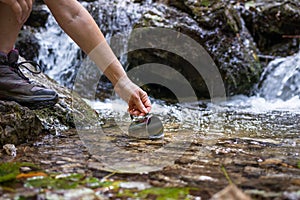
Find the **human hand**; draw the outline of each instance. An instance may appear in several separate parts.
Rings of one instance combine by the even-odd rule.
[[[150,112],[151,108],[151,104],[147,94],[146,92],[139,88],[134,91],[134,92],[131,96],[130,101],[129,99],[128,106],[129,106],[128,111],[131,114],[129,115],[139,116],[143,116]]]
[[[32,8],[33,0],[0,0],[0,2],[6,4],[10,6],[13,11],[16,15],[16,16],[18,23],[22,24],[26,21],[30,14]]]
[[[151,103],[146,92],[144,91],[139,87],[135,84],[126,76],[127,77],[122,77],[117,83],[114,88],[117,94],[124,100],[128,103],[128,111],[130,115],[139,116],[143,116],[150,112],[151,108]]]

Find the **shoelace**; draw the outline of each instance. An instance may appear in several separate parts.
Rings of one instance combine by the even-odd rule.
[[[12,66],[13,71],[15,71],[19,76],[28,81],[30,80],[23,74],[23,73],[20,68],[21,67],[25,68],[25,69],[34,74],[40,74],[41,72],[41,68],[39,64],[35,62],[31,61],[22,61],[24,62],[16,63],[13,65]],[[34,71],[30,69],[30,68],[25,65],[26,64],[30,64],[35,67],[36,70],[37,68],[37,71]]]

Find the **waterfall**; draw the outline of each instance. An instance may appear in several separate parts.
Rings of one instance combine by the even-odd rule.
[[[34,34],[39,41],[40,47],[38,60],[45,74],[55,80],[62,85],[72,88],[74,79],[78,68],[80,67],[82,57],[82,53],[80,49],[59,26],[52,15],[50,15],[45,28]],[[98,6],[94,6],[94,9],[99,9],[98,16],[93,16],[98,24],[106,39],[109,43],[113,35],[120,34],[125,34],[130,32],[133,26],[142,15],[145,10],[152,1],[150,0],[145,1],[143,4],[135,3],[131,0],[100,0],[96,2]],[[122,55],[120,59],[121,63],[125,65],[127,59],[126,55]],[[82,5],[86,8],[90,6],[93,7],[93,3],[82,2]],[[120,41],[123,47],[126,48],[126,41]],[[48,8],[44,9],[50,12]]]
[[[69,87],[71,87],[72,82],[76,67],[79,63],[78,55],[80,51],[79,47],[68,37],[58,25],[53,16],[50,15],[45,29],[43,29],[35,34],[35,35],[39,42],[40,47],[38,59],[41,66],[45,74],[46,74],[51,78],[55,80],[62,85]]]
[[[278,58],[271,62],[265,70],[262,77],[262,81],[260,85],[259,95],[269,100],[278,98],[284,100],[288,100],[294,97],[299,97],[300,93],[300,52],[295,55],[289,57],[283,58]]]
[[[270,62],[264,71],[258,84],[258,88],[256,94],[252,96],[248,97],[243,95],[233,96],[229,101],[224,103],[223,106],[245,111],[258,113],[274,111],[287,111],[297,113],[300,111],[300,52],[295,55],[283,58],[278,58]]]

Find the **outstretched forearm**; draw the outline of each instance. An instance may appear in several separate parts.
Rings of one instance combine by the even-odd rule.
[[[127,102],[129,106],[129,113],[136,115],[143,115],[149,112],[151,108],[151,104],[146,93],[129,80],[122,66],[112,51],[95,21],[85,8],[75,0],[44,0],[59,24],[62,28],[96,64],[100,69],[108,78],[114,86],[115,90],[121,98]]]
[[[100,44],[106,43],[105,39],[101,31],[95,21],[84,7],[79,3],[75,0],[45,0],[45,2],[51,11],[57,21],[62,28],[79,46],[87,55],[93,50]],[[106,56],[107,58],[111,59],[107,66],[98,66],[105,74],[114,85],[121,77],[126,76],[126,74],[121,65],[111,51],[110,47],[107,45],[105,45],[106,50],[105,51],[110,53],[110,55],[104,54],[102,55],[98,54],[97,57],[102,57]]]

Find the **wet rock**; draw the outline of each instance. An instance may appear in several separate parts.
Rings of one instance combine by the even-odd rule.
[[[14,102],[0,101],[0,145],[11,143],[16,145],[28,141],[32,141],[43,132],[50,133],[58,135],[62,132],[75,127],[74,114],[77,115],[82,116],[81,120],[76,125],[80,126],[80,125],[88,123],[98,123],[93,121],[98,119],[95,111],[82,100],[80,96],[72,92],[68,89],[60,85],[44,74],[34,75],[24,70],[24,74],[33,81],[38,84],[54,90],[58,93],[60,98],[58,103],[54,106],[55,107],[37,110],[31,110]]]
[[[29,17],[25,23],[25,25],[27,25],[33,27],[45,27],[49,14],[49,12],[44,9],[46,8],[39,3],[35,4],[34,3],[32,11]]]
[[[15,45],[16,49],[18,49],[21,56],[27,59],[28,60],[36,61],[37,58],[39,54],[39,50],[40,46],[37,38],[32,33],[33,29],[32,28],[28,28],[21,31],[17,39],[17,41]]]
[[[41,132],[43,128],[42,124],[39,118],[35,115],[34,111],[28,109],[28,108],[20,106],[18,103],[12,102],[0,101],[0,145],[8,144],[13,144],[15,145],[26,141],[30,138],[36,138]]]
[[[99,195],[95,194],[95,193],[92,189],[86,188],[80,188],[76,189],[65,190],[55,191],[48,191],[44,194],[46,195],[40,195],[39,197],[42,199],[85,199],[98,200],[103,199],[103,197]]]
[[[7,144],[3,146],[4,151],[5,149],[6,154],[11,155],[9,156],[15,157],[17,154],[17,149],[14,144]]]
[[[284,192],[283,196],[285,199],[289,199],[293,200],[300,199],[300,192],[299,191],[297,192]]]
[[[189,11],[188,14],[162,4],[155,4],[155,8],[145,14],[142,18],[135,26],[135,28],[148,27],[165,28],[175,30],[186,35],[202,45],[212,58],[217,66],[224,83],[227,95],[242,94],[248,94],[253,86],[259,79],[262,69],[256,55],[257,49],[247,28],[245,27],[244,22],[236,10],[231,7],[219,2],[210,6],[203,5],[197,1],[184,1],[186,7]],[[147,63],[159,63],[170,66],[180,72],[191,84],[199,99],[200,98],[209,98],[210,96],[206,84],[207,84],[191,64],[177,55],[157,49],[147,49],[145,50],[140,50],[129,53],[128,58],[131,68]],[[160,79],[167,79],[174,80],[173,74],[162,74]],[[155,38],[163,45],[168,42],[168,36],[165,38]],[[190,48],[190,56],[196,56],[199,50]],[[165,92],[162,88],[161,93]],[[189,44],[180,44],[184,46]]]
[[[241,7],[242,15],[246,22],[247,26],[254,38],[257,44],[261,51],[265,54],[277,56],[285,56],[293,54],[299,50],[299,39],[298,39],[300,32],[300,4],[298,0],[284,1],[279,0],[273,1],[267,0],[269,1],[258,1],[246,3],[244,7]]]
[[[122,188],[129,189],[133,189],[135,188],[139,190],[144,190],[152,187],[151,186],[151,185],[145,182],[122,182],[121,184],[120,182],[120,187]]]

